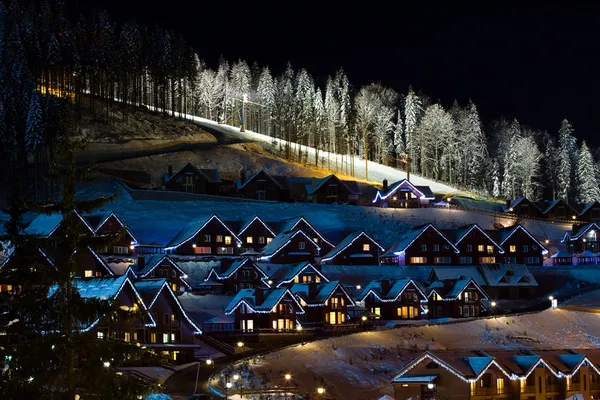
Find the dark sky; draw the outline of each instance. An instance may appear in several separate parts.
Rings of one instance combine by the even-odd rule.
[[[583,137],[596,146],[600,145],[600,135],[596,135],[596,114],[600,84],[597,75],[600,69],[600,2],[512,2],[482,1],[477,3],[452,1],[438,2],[424,0],[407,1],[287,1],[176,0],[162,1],[155,8],[148,0],[80,0],[80,4],[93,4],[107,9],[119,19],[133,17],[146,22],[155,22],[182,32],[209,65],[215,66],[220,55],[231,61],[240,58],[266,65],[279,74],[289,59],[295,70],[304,67],[315,77],[325,77],[343,66],[354,88],[377,80],[405,94],[409,85],[448,106],[456,98],[463,105],[470,97],[474,100],[485,122],[502,115],[517,117],[523,124],[555,133],[563,117],[571,120],[577,137]]]

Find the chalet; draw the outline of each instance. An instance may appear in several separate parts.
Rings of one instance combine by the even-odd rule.
[[[167,190],[191,193],[214,195],[218,194],[218,188],[221,183],[220,173],[218,169],[203,169],[196,167],[193,163],[188,162],[173,174],[173,169],[171,165],[168,166],[168,171],[163,173],[163,184]]]
[[[39,215],[25,228],[25,233],[45,238],[60,238],[64,235],[63,228],[65,225],[65,219],[61,213],[53,213],[48,215],[44,214]],[[74,210],[66,217],[71,221],[79,232],[90,236],[94,236],[94,230],[83,216],[76,210]]]
[[[560,250],[551,256],[552,264],[553,265],[573,265],[573,254],[570,253],[566,251]]]
[[[215,281],[221,283],[220,288],[222,294],[235,293],[242,289],[261,287],[266,288],[270,287],[266,282],[269,276],[253,261],[246,257],[242,257],[234,260],[230,259],[222,259],[220,267],[213,267],[204,281]]]
[[[257,260],[264,262],[270,262],[278,264],[290,264],[305,261],[311,261],[318,257],[321,248],[314,240],[301,230],[296,230],[287,232],[281,233],[274,238],[262,251]]]
[[[156,322],[156,327],[150,330],[149,339],[147,346],[168,355],[171,360],[179,362],[189,362],[194,361],[194,350],[201,346],[195,345],[195,336],[202,333],[200,329],[185,311],[165,278],[158,279],[147,279],[135,282],[135,287],[146,304],[148,309]]]
[[[308,220],[303,217],[296,217],[280,221],[279,232],[286,232],[290,231],[301,230],[310,237],[320,246],[321,250],[320,254],[326,254],[334,248],[335,246],[320,233]]]
[[[519,197],[512,200],[507,200],[506,205],[503,210],[506,213],[511,213],[521,217],[536,218],[542,218],[542,211],[536,204],[525,197]]]
[[[480,315],[481,311],[481,299],[487,300],[487,295],[480,286],[471,278],[465,278],[463,279],[451,279],[433,282],[427,287],[428,310],[428,315],[430,319],[446,318],[459,318],[476,317]]]
[[[523,300],[535,297],[538,284],[535,278],[526,265],[520,264],[483,264],[477,268],[485,280],[483,286],[488,296],[493,299],[516,299]]]
[[[380,255],[384,253],[385,249],[371,237],[363,231],[355,232],[349,235],[339,243],[328,253],[321,259],[321,263],[326,264],[350,265],[354,264],[359,265],[378,265],[379,261]]]
[[[323,204],[344,203],[342,204],[358,205],[359,198],[362,193],[356,181],[341,180],[336,176],[332,174],[322,178],[301,178],[296,182],[292,180],[293,187],[300,186],[300,190],[295,188],[294,193],[297,197],[297,192],[301,192],[300,199],[304,201]]]
[[[378,191],[372,201],[373,205],[378,207],[401,208],[418,208],[429,207],[431,202],[435,197],[429,186],[415,186],[410,181],[403,179],[388,186],[388,181],[384,178],[382,190]]]
[[[94,320],[85,322],[74,328],[100,339],[118,339],[128,342],[148,343],[150,336],[150,328],[156,327],[156,322],[148,310],[139,293],[127,275],[118,277],[82,278],[73,278],[73,284],[82,299],[95,299],[108,301],[114,310],[110,315],[100,315]],[[112,315],[120,311],[136,313],[132,318],[121,318],[114,322]],[[59,288],[55,285],[50,288],[48,296],[52,296]]]
[[[419,285],[412,278],[405,278],[403,279],[393,280],[385,279],[372,281],[368,283],[360,294],[357,299],[369,313],[383,320],[412,319],[421,319],[423,311],[422,303],[426,303],[427,297]]]
[[[228,305],[225,310],[226,315],[234,315],[236,328],[243,332],[250,332],[263,330],[272,331],[288,331],[296,329],[298,316],[305,313],[303,308],[289,289],[285,288],[278,288],[268,289],[256,288],[254,289],[244,289],[240,291]]]
[[[37,286],[48,285],[52,280],[49,275],[56,270],[54,262],[41,248],[34,248],[32,249],[9,249],[8,254],[0,263],[0,293],[4,293],[15,294],[31,286]]]
[[[165,278],[174,293],[181,293],[188,289],[192,289],[186,280],[188,275],[167,255],[148,255],[138,257],[137,265],[133,265],[132,268],[139,279],[158,278]]]
[[[441,232],[431,224],[427,224],[421,226],[415,227],[404,235],[385,253],[382,256],[382,262],[387,264],[408,265],[439,264],[451,264],[459,253],[458,248]]]
[[[264,221],[257,215],[242,222],[237,234],[242,243],[241,252],[254,250],[252,251],[260,252],[265,246],[271,242],[276,235],[275,229]]]
[[[262,264],[269,272],[269,276],[266,280],[266,283],[273,287],[289,287],[297,283],[313,283],[329,282],[329,280],[322,272],[309,262],[304,262],[294,265],[286,264],[275,266],[277,268],[268,268],[272,266],[268,264]]]
[[[460,251],[458,260],[460,265],[477,265],[491,263],[496,263],[504,252],[503,248],[497,243],[483,230],[477,224],[472,224],[458,229],[441,231],[454,243],[456,248]]]
[[[595,361],[598,350],[585,350],[585,354],[570,350],[515,351],[497,350],[484,351],[454,350],[436,350],[423,353],[404,366],[392,379],[396,400],[417,399],[479,400],[486,399],[527,400],[532,399],[574,399],[576,394],[579,398],[597,398],[600,393],[598,365]]]
[[[316,283],[297,283],[292,286],[290,290],[296,297],[305,311],[301,318],[302,326],[329,325],[339,325],[348,322],[348,306],[354,306],[354,301],[338,280],[330,282]]]
[[[217,215],[213,215],[196,220],[192,222],[178,233],[165,247],[165,251],[170,254],[190,255],[194,254],[211,255],[233,255],[238,247],[241,247],[241,241],[233,230],[224,222]]]
[[[549,252],[544,245],[535,238],[521,225],[517,225],[501,229],[488,231],[487,232],[503,249],[504,253],[497,262],[508,264],[542,265],[544,256]]]
[[[600,202],[596,201],[584,204],[578,215],[577,219],[581,221],[592,222],[600,222]]]
[[[579,224],[573,225],[572,230],[566,232],[562,240],[565,245],[568,252],[572,254],[587,251],[596,252],[594,253],[600,252],[600,242],[598,236],[598,232],[600,232],[600,225],[592,222],[587,224]]]
[[[240,180],[236,181],[237,190],[239,197],[250,199],[276,201],[283,202],[290,201],[290,197],[291,187],[287,176],[272,175],[264,170],[260,170],[247,178],[245,177],[245,173],[241,173]]]
[[[562,199],[558,199],[550,202],[545,202],[543,205],[542,217],[551,220],[576,220],[577,218],[578,212],[572,207]]]
[[[76,271],[75,272],[75,276],[83,278],[114,276],[113,272],[103,259],[89,246],[87,248],[74,252],[73,256],[74,258]]]
[[[98,253],[102,254],[125,255],[132,255],[135,247],[138,241],[134,235],[114,212],[108,212],[106,213],[97,213],[85,215],[85,218],[93,229],[96,236],[103,236],[114,237],[115,241],[109,240],[110,245],[100,249],[96,249]]]

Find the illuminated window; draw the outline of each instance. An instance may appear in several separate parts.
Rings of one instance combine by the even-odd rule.
[[[247,236],[246,241],[248,244],[252,244],[253,242],[253,237],[251,236]]]
[[[131,340],[131,333],[129,332],[125,332],[125,334],[124,338],[125,342],[130,342]]]
[[[425,264],[427,261],[427,257],[411,257],[410,259],[410,263],[415,264]]]
[[[157,341],[157,334],[155,333],[151,333],[150,340],[151,343],[156,343]]]
[[[483,264],[492,264],[496,262],[495,257],[480,257],[480,263]]]
[[[227,245],[231,245],[232,241],[232,237],[230,236],[225,236],[225,244]]]
[[[211,252],[211,247],[195,247],[194,249],[194,253],[199,254],[210,254]]]
[[[480,252],[484,252],[484,247],[486,246],[482,245],[478,245],[478,251]]]
[[[370,251],[370,244],[363,244],[363,251]]]
[[[299,276],[295,276],[294,279],[294,283],[299,283]]]
[[[502,378],[497,378],[496,383],[497,392],[498,394],[502,394],[505,392],[504,379]]]
[[[380,307],[376,307],[371,309],[371,312],[376,315],[379,316],[381,315],[381,312]]]
[[[317,237],[315,237],[314,236],[313,241],[318,244],[319,241]]]
[[[93,271],[91,270],[85,270],[84,275],[86,278],[93,277]]]
[[[449,257],[434,257],[434,263],[437,264],[447,264],[451,263],[451,258]]]
[[[487,247],[487,253],[489,254],[493,254],[494,251],[493,246],[489,245]]]
[[[102,276],[102,272],[98,271],[96,271],[95,274],[96,277],[100,277]]]
[[[98,330],[97,335],[98,339],[103,339],[105,338],[104,333],[105,332],[99,331]]]
[[[321,283],[319,282],[321,281],[319,276],[316,276],[315,278],[315,282],[317,283]]]
[[[442,297],[439,294],[435,293],[433,295],[433,300],[438,301],[442,301]]]
[[[509,248],[509,251],[512,253],[516,252],[516,247],[515,245],[511,245]]]
[[[223,241],[223,236],[221,235],[216,235],[216,242],[220,242],[219,243]]]
[[[170,335],[167,333],[163,333],[163,343],[169,343]]]
[[[274,239],[270,237],[268,237],[266,238],[266,242],[267,244],[272,243],[270,242]]]

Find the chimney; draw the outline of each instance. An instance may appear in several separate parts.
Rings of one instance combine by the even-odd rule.
[[[240,183],[242,183],[243,184],[246,180],[246,174],[245,170],[241,170],[240,173]]]
[[[387,279],[385,279],[381,281],[381,294],[382,296],[386,296],[390,290],[391,288],[390,281]]]
[[[168,177],[170,178],[173,174],[173,170],[172,165],[168,165]]]
[[[318,288],[316,283],[314,282],[310,282],[308,285],[308,299],[315,299],[317,296],[318,292]]]
[[[312,182],[311,184],[312,186],[313,191],[316,186],[316,177],[312,177]]]
[[[264,303],[265,297],[264,289],[260,288],[255,288],[254,292],[255,304],[257,306],[261,305]]]
[[[138,266],[138,270],[145,268],[145,256],[138,256],[137,261]]]
[[[388,191],[388,181],[389,180],[385,179],[383,181],[383,191],[384,193]]]

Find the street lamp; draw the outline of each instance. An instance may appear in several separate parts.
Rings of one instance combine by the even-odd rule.
[[[233,386],[231,382],[227,382],[225,386],[225,398],[228,399],[228,390],[232,388],[232,386]]]

